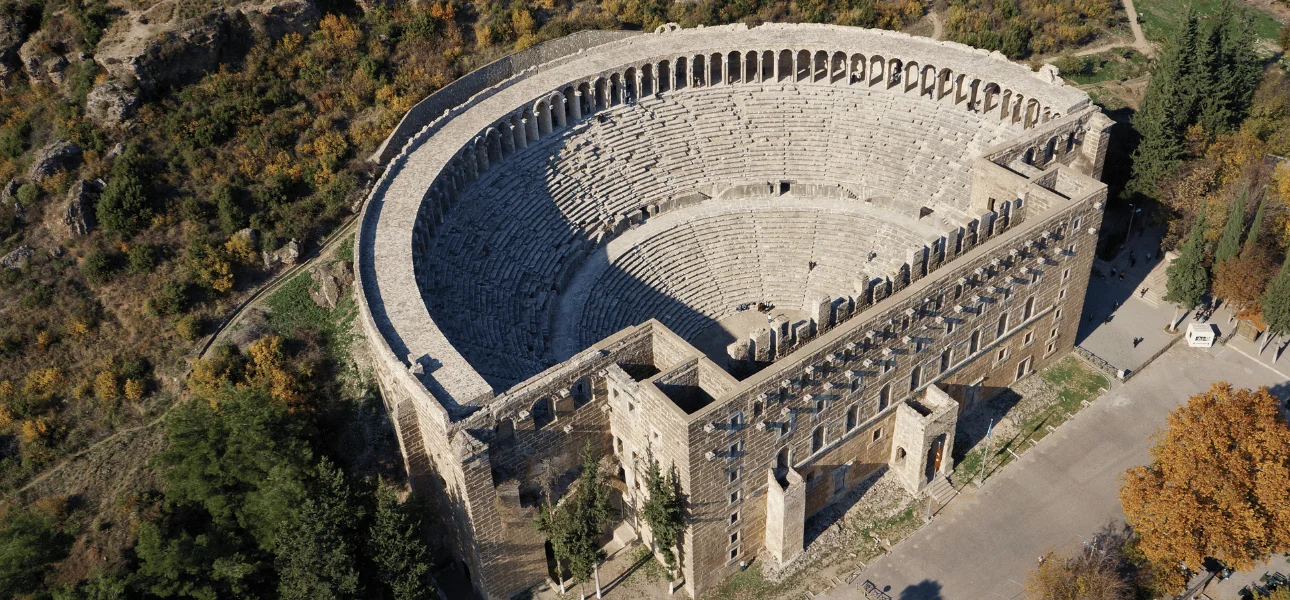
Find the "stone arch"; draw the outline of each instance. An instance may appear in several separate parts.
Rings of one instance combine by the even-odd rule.
[[[919,87],[920,81],[920,65],[915,61],[909,61],[904,64],[902,71],[903,75],[903,86],[902,91],[907,93],[911,91],[915,91]]]
[[[803,49],[798,51],[796,56],[795,75],[794,80],[798,82],[809,81],[811,73],[810,72],[812,56],[808,50]]]
[[[829,83],[836,83],[847,78],[848,74],[848,62],[847,55],[841,51],[836,51],[832,56],[830,67]]]
[[[781,474],[791,467],[791,451],[786,447],[779,449],[776,455],[775,464],[776,472]]]
[[[1026,164],[1034,165],[1035,161],[1034,157],[1035,153],[1035,149],[1032,147],[1027,149],[1023,156],[1022,161]]]
[[[960,97],[959,90],[964,79],[964,75],[956,75],[950,68],[940,69],[937,75],[937,88],[935,100],[943,100],[948,95],[951,99],[951,104],[957,105]]]
[[[743,66],[743,53],[739,51],[731,51],[726,54],[725,61],[725,70],[723,83],[730,84],[737,84],[742,82]]]
[[[563,111],[566,124],[572,124],[577,122],[581,117],[581,107],[578,102],[574,86],[570,85],[565,87],[562,91],[564,111]]]
[[[596,110],[601,110],[609,106],[608,81],[603,77],[597,77],[593,84],[594,94],[594,105]]]
[[[902,83],[903,66],[903,62],[897,58],[889,59],[888,68],[889,78],[886,86],[888,90]]]
[[[878,398],[878,411],[885,410],[890,404],[891,393],[890,384],[888,383],[881,388]]]
[[[770,50],[766,50],[761,52],[759,60],[759,82],[774,82],[776,78],[775,68],[776,64],[776,53]]]
[[[1051,107],[1044,107],[1042,113],[1042,117],[1041,122],[1045,123],[1051,120],[1052,117],[1051,112]]]
[[[1010,89],[1004,89],[1001,94],[1001,99],[999,104],[1000,110],[1000,114],[999,118],[1001,121],[1005,121],[1009,118],[1010,103],[1012,99],[1013,93]]]
[[[514,422],[509,418],[501,418],[494,427],[493,434],[493,442],[496,447],[501,448],[506,448],[512,445],[515,441]]]
[[[555,127],[566,127],[568,123],[565,106],[565,96],[560,92],[554,92],[549,96],[551,116]]]
[[[829,53],[823,50],[819,50],[814,53],[813,60],[811,82],[817,82],[826,81],[828,76],[829,58]]]
[[[534,104],[533,111],[537,118],[538,137],[542,137],[552,132],[552,124],[551,113],[547,99],[541,99]]]
[[[487,154],[484,142],[481,136],[476,136],[470,143],[467,148],[467,152],[469,156],[468,164],[473,166],[475,179],[488,168]]]
[[[658,84],[658,88],[657,92],[661,93],[671,91],[673,84],[673,80],[670,65],[670,61],[666,60],[662,60],[657,64],[656,69]]]
[[[622,103],[622,76],[618,73],[611,73],[609,80],[609,91],[608,98],[609,106],[617,105]]]
[[[994,110],[998,107],[997,99],[1002,91],[998,83],[990,82],[983,87],[983,94],[981,112],[988,114],[990,112]]]
[[[706,76],[707,72],[706,65],[706,59],[704,55],[697,55],[693,57],[693,75],[694,87],[704,87],[706,84]]]
[[[743,56],[743,67],[744,71],[743,78],[743,83],[760,83],[759,52],[752,50],[745,52]]]
[[[1047,142],[1045,149],[1045,164],[1056,158],[1057,148],[1057,137],[1053,135]]]
[[[635,102],[638,97],[638,75],[635,67],[629,67],[624,71],[623,78],[623,102],[627,104]]]
[[[641,66],[640,75],[641,86],[640,87],[642,97],[649,96],[656,94],[653,64],[647,63]]]
[[[922,69],[921,73],[920,92],[920,96],[925,95],[934,100],[937,99],[936,92],[939,86],[938,71],[933,65],[925,65]]]
[[[579,84],[577,90],[577,98],[580,109],[580,117],[586,117],[593,113],[596,109],[593,99],[589,82],[584,81]]]
[[[1076,146],[1077,142],[1077,135],[1075,131],[1071,131],[1067,136],[1065,147],[1065,153],[1068,154],[1074,150]]]
[[[714,53],[709,56],[708,63],[708,85],[713,86],[725,83],[724,73],[725,61],[725,57],[720,53]]]
[[[869,78],[868,85],[872,87],[883,81],[885,77],[887,63],[885,58],[879,55],[870,56],[869,63]]]
[[[902,447],[897,447],[895,453],[895,464],[899,466],[900,465],[904,464],[907,454],[906,450]]]
[[[531,408],[531,416],[535,430],[541,429],[555,420],[555,414],[553,400],[549,397],[543,397],[534,402]]]
[[[484,136],[485,142],[485,151],[488,164],[492,165],[500,163],[503,157],[502,141],[500,133],[495,127],[489,127],[485,132]]]
[[[570,389],[570,393],[575,407],[581,407],[593,399],[594,393],[594,384],[590,376],[585,376],[574,382]]]
[[[511,124],[514,141],[513,143],[517,151],[527,147],[527,126],[522,113],[516,113],[511,116]]]
[[[689,61],[686,56],[676,58],[674,72],[675,80],[675,89],[684,89],[690,86],[688,77],[689,73],[688,66]]]
[[[1033,126],[1038,123],[1039,115],[1041,111],[1041,106],[1038,101],[1032,98],[1027,101],[1025,106],[1024,123],[1024,127],[1028,128]]]
[[[819,425],[812,430],[811,441],[811,455],[820,452],[824,447],[827,442],[827,430],[825,425]]]
[[[865,79],[866,60],[863,54],[853,54],[850,58],[850,64],[848,84],[854,84],[858,82],[863,83]]]
[[[922,375],[923,369],[922,365],[916,365],[911,369],[910,376],[910,388],[909,390],[911,393],[917,390],[922,384]]]
[[[779,82],[790,80],[793,76],[794,72],[794,54],[792,50],[786,49],[782,49],[778,54],[776,66],[776,80]]]
[[[845,427],[846,431],[850,431],[856,428],[859,422],[859,405],[854,404],[847,409],[846,416]]]

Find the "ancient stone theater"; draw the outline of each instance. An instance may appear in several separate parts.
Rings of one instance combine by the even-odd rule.
[[[362,323],[414,487],[436,504],[441,543],[481,598],[504,599],[542,585],[555,576],[544,539],[533,523],[539,506],[558,501],[576,478],[585,446],[605,456],[619,509],[617,535],[651,538],[639,515],[647,455],[676,470],[688,515],[680,549],[683,592],[695,598],[754,561],[786,563],[800,556],[811,517],[881,470],[920,498],[946,488],[958,418],[996,393],[1072,350],[1107,193],[1100,180],[1111,123],[1083,92],[1063,84],[1051,66],[1038,72],[983,50],[896,33],[835,26],[767,24],[632,32],[589,32],[550,42],[479,69],[410,112],[383,150],[388,166],[366,202],[356,249]]]

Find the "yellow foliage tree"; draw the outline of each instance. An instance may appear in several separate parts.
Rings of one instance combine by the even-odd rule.
[[[1206,392],[1191,397],[1187,404],[1172,412],[1157,444],[1152,450],[1152,463],[1127,470],[1120,496],[1127,522],[1141,538],[1140,550],[1154,565],[1184,565],[1189,571],[1198,572],[1207,556],[1216,558],[1237,569],[1250,569],[1266,555],[1290,551],[1290,464],[1290,427],[1280,413],[1280,402],[1264,388],[1258,390],[1234,389],[1227,382],[1217,382]],[[1174,588],[1186,582],[1174,581]]]
[[[120,395],[116,374],[109,371],[102,371],[95,377],[94,386],[94,393],[96,398],[101,401],[109,401],[116,400]]]
[[[41,439],[48,433],[49,428],[47,423],[43,419],[25,420],[21,426],[22,441],[28,445]]]
[[[291,405],[300,404],[304,399],[298,388],[297,380],[286,368],[285,358],[282,348],[282,339],[277,336],[266,336],[252,344],[247,351],[250,361],[247,371],[247,383],[253,385],[265,385],[272,398]]]
[[[12,414],[6,406],[0,405],[0,429],[6,428],[12,424],[14,419]]]
[[[66,330],[67,334],[73,336],[81,336],[89,334],[89,325],[84,320],[77,318],[73,318],[67,323]]]
[[[141,381],[133,379],[127,379],[124,384],[123,389],[124,395],[128,400],[135,401],[142,399],[146,390],[145,384]]]
[[[23,394],[44,401],[48,401],[56,394],[61,383],[61,378],[59,370],[55,368],[47,368],[30,371],[26,376],[23,386]]]

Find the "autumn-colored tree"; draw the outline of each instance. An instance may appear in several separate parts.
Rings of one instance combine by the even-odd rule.
[[[146,386],[144,382],[134,379],[127,379],[123,386],[123,392],[126,399],[133,401],[137,401],[141,399],[146,391]]]
[[[1155,565],[1178,565],[1197,573],[1206,557],[1214,557],[1237,569],[1248,569],[1268,554],[1290,551],[1290,481],[1290,427],[1280,413],[1280,401],[1263,388],[1258,390],[1236,389],[1226,382],[1217,382],[1206,392],[1192,396],[1187,404],[1173,411],[1152,452],[1152,463],[1126,471],[1120,497],[1128,523],[1140,537],[1140,551]]]
[[[101,401],[109,401],[116,400],[120,395],[116,374],[109,371],[102,371],[95,377],[94,384],[94,393],[96,398]]]
[[[1212,286],[1213,295],[1238,310],[1243,309],[1257,302],[1276,267],[1265,249],[1259,245],[1241,254],[1223,261],[1217,265]]]

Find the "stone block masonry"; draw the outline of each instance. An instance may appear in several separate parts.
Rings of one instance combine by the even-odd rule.
[[[752,560],[789,561],[803,552],[805,523],[874,472],[888,468],[916,496],[950,472],[957,416],[1069,351],[1077,328],[1106,196],[1101,174],[1110,123],[1081,91],[1037,77],[1028,68],[962,45],[847,27],[775,24],[568,38],[470,78],[411,112],[385,153],[389,165],[364,207],[356,254],[361,321],[415,490],[439,507],[436,542],[469,578],[478,598],[505,599],[542,585],[555,574],[533,519],[541,505],[558,502],[576,478],[584,448],[605,457],[620,518],[650,541],[641,515],[650,460],[676,472],[688,515],[679,550],[685,593],[696,598]],[[759,305],[789,311],[718,342],[719,365],[691,344],[700,333]]]

